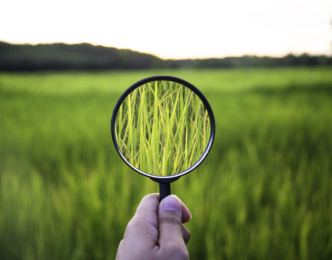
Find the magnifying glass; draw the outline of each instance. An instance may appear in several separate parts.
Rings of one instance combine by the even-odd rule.
[[[117,151],[124,162],[135,171],[159,183],[160,191],[160,200],[171,194],[170,183],[198,167],[207,156],[212,146],[215,134],[215,121],[211,107],[202,93],[193,85],[179,78],[168,76],[154,76],[139,81],[127,89],[119,99],[114,109],[111,121],[111,130],[113,141]]]

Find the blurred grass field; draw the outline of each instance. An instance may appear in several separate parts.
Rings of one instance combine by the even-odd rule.
[[[192,212],[193,218],[187,225],[192,234],[188,247],[191,259],[332,259],[332,162],[332,68],[287,68],[281,69],[141,71],[131,72],[17,74],[0,74],[0,259],[10,260],[95,259],[114,259],[118,244],[122,238],[126,225],[133,215],[140,200],[146,194],[158,191],[158,184],[134,172],[122,162],[113,145],[110,132],[110,121],[113,109],[120,95],[132,84],[145,77],[156,75],[173,75],[188,81],[200,89],[210,102],[216,118],[216,138],[211,151],[206,160],[194,171],[172,184],[172,192],[180,197]]]

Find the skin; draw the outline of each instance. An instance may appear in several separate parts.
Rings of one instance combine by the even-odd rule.
[[[189,260],[189,255],[186,245],[190,237],[190,232],[182,223],[188,222],[191,218],[191,213],[178,197],[171,195],[165,198],[159,204],[159,194],[151,194],[144,197],[138,207],[134,217],[129,222],[126,229],[123,240],[120,242],[116,258],[116,260],[170,260]]]

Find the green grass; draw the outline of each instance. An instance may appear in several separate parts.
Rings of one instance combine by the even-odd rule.
[[[116,140],[121,151],[130,164],[144,172],[154,175],[163,176],[173,175],[184,171],[192,166],[201,156],[205,150],[210,137],[210,125],[208,113],[199,97],[192,91],[188,88],[180,84],[170,81],[152,81],[138,87],[129,94],[122,103],[117,114],[115,125],[115,130]]]
[[[120,95],[132,84],[145,77],[156,75],[170,75],[179,77],[192,83],[202,91],[211,104],[216,120],[216,137],[210,153],[204,162],[194,171],[172,184],[172,192],[178,195],[192,212],[193,217],[188,226],[192,234],[188,247],[192,259],[332,259],[332,198],[331,194],[332,180],[331,156],[332,152],[332,68],[305,69],[219,70],[114,72],[108,73],[20,74],[0,74],[0,259],[43,259],[114,259],[119,241],[141,198],[146,194],[159,191],[157,183],[133,171],[120,159],[113,146],[110,130],[110,121],[113,109]]]

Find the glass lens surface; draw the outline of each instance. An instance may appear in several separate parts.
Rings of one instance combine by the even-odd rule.
[[[175,81],[157,81],[149,82],[134,89],[124,100],[118,110],[115,123],[115,132],[116,140],[121,152],[131,165],[140,170],[151,175],[162,176],[167,176],[176,174],[184,171],[192,166],[201,156],[205,150],[208,144],[210,136],[210,121],[208,113],[201,99],[190,89],[176,82]]]

